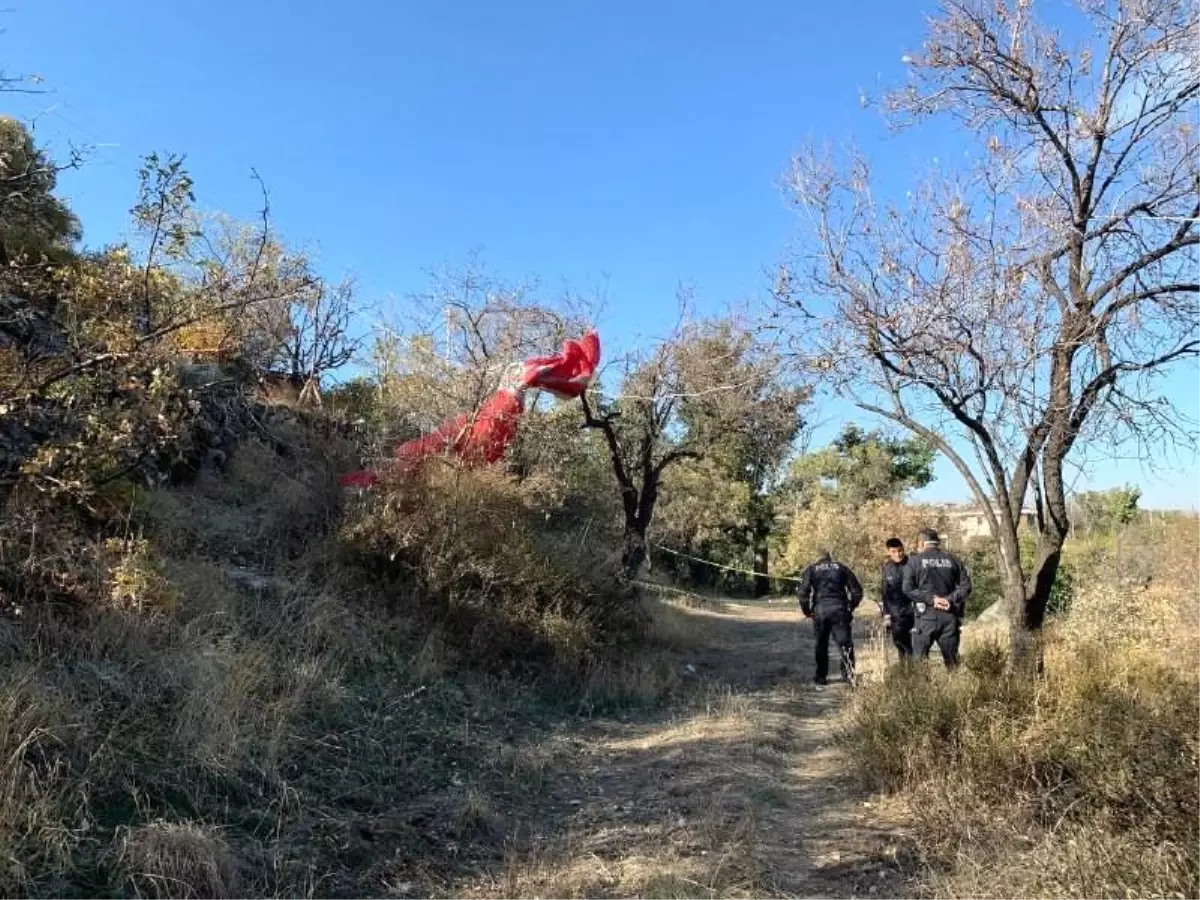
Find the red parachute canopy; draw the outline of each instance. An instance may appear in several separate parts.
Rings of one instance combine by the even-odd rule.
[[[528,387],[547,390],[559,397],[573,399],[581,396],[594,376],[600,357],[600,345],[598,335],[590,330],[580,341],[566,340],[559,355],[533,358],[526,361],[522,381]]]
[[[469,464],[494,463],[501,458],[514,438],[524,402],[525,392],[530,389],[545,389],[561,398],[581,397],[593,378],[600,359],[599,335],[590,330],[581,340],[566,340],[559,355],[531,358],[524,363],[517,387],[503,387],[488,398],[476,413],[460,415],[443,423],[430,434],[397,446],[394,451],[394,457],[402,470],[411,471],[418,467],[430,456],[452,453]],[[346,487],[370,488],[378,479],[377,472],[363,470],[340,477],[339,484]]]
[[[394,453],[396,459],[404,463],[417,464],[427,456],[451,452],[472,462],[492,463],[500,459],[515,435],[518,419],[523,410],[523,397],[517,390],[502,389],[489,397],[475,415],[463,414],[442,424],[427,436],[397,446]]]

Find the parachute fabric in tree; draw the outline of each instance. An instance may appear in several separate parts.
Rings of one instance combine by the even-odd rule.
[[[534,358],[526,361],[523,382],[528,387],[547,390],[560,398],[573,399],[581,396],[593,378],[600,359],[600,345],[597,333],[591,330],[580,341],[570,340],[565,341],[561,352],[553,356]]]
[[[462,414],[441,424],[430,434],[397,446],[393,454],[400,471],[413,471],[431,456],[454,454],[469,465],[491,464],[501,459],[515,437],[520,417],[523,411],[525,393],[531,389],[548,391],[561,398],[568,399],[580,397],[593,379],[600,359],[599,335],[590,330],[581,340],[566,340],[559,354],[529,359],[524,363],[516,386],[502,388],[490,396],[474,414]],[[363,470],[339,477],[339,485],[346,487],[370,488],[378,481],[378,474],[372,470]]]

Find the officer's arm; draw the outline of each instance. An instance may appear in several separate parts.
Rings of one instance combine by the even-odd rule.
[[[953,610],[957,615],[961,616],[972,593],[972,585],[967,567],[960,562],[957,567],[958,575],[957,585],[949,598]]]
[[[881,598],[879,605],[883,614],[886,615],[891,614],[894,603],[894,597],[895,587],[890,584],[887,578],[888,564],[884,563],[881,567],[880,573],[881,581]]]
[[[931,591],[923,590],[918,587],[919,563],[916,559],[910,559],[909,563],[904,567],[902,577],[902,592],[910,601],[928,604],[932,602]]]
[[[799,604],[802,611],[806,616],[811,615],[812,611],[811,598],[812,585],[811,580],[811,567],[807,567],[803,570],[797,592],[799,599]]]
[[[859,605],[863,597],[863,589],[861,584],[852,570],[844,566],[847,578],[847,590],[849,595],[850,607],[852,611]]]

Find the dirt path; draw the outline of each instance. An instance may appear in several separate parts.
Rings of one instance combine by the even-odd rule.
[[[838,750],[832,744],[834,720],[850,689],[837,683],[821,690],[812,685],[812,635],[792,606],[729,603],[716,610],[676,609],[689,634],[690,651],[673,661],[698,681],[695,704],[649,721],[598,720],[528,750],[540,754],[543,796],[537,818],[510,831],[503,875],[454,886],[454,894],[477,896],[609,897],[780,896],[903,896],[909,892],[899,860],[905,837],[892,816],[862,795]],[[870,654],[868,621],[856,627],[856,639],[866,670],[880,665]]]

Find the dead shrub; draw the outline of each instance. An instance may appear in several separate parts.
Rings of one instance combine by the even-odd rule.
[[[151,525],[159,542],[166,550],[182,556],[202,552],[236,561],[273,562],[280,557],[296,558],[330,530],[341,510],[342,493],[335,480],[340,467],[346,469],[347,446],[334,442],[331,447],[298,425],[282,419],[271,423],[269,432],[263,432],[237,446],[223,471],[205,471],[194,483],[178,489],[153,491],[141,497],[137,513]]]
[[[840,561],[852,568],[864,583],[877,584],[885,545],[887,538],[898,537],[914,551],[918,532],[921,528],[932,527],[943,533],[951,532],[949,520],[936,507],[904,504],[892,501],[869,501],[853,509],[844,509],[831,498],[819,497],[793,518],[780,561],[780,571],[797,572],[813,561],[819,548],[829,548]]]
[[[539,530],[539,518],[514,480],[496,471],[472,471],[448,465],[427,467],[421,474],[391,480],[378,494],[364,498],[342,529],[343,542],[359,563],[391,580],[400,603],[436,622],[446,642],[461,652],[466,662],[496,671],[538,670],[555,661],[577,667],[640,630],[645,619],[640,604],[618,590],[617,572],[608,559],[600,558],[567,536],[557,539]]]
[[[110,538],[103,542],[102,547],[104,554],[112,559],[108,566],[109,600],[117,607],[146,612],[172,610],[177,606],[178,598],[163,570],[161,561],[155,557],[150,542],[144,538]]]

